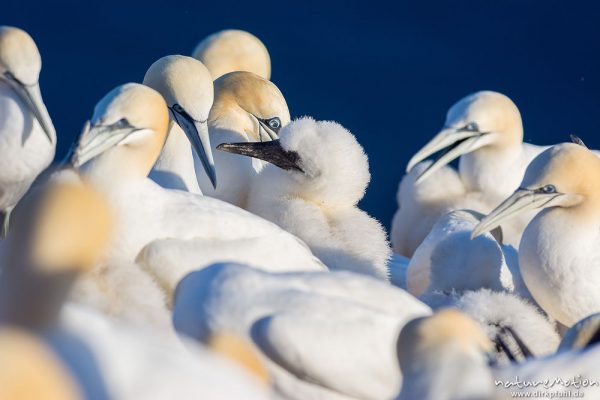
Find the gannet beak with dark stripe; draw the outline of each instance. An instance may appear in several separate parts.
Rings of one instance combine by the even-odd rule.
[[[476,226],[470,237],[474,238],[499,226],[505,221],[510,219],[515,216],[527,211],[551,206],[554,200],[567,195],[557,191],[554,185],[549,184],[538,188],[529,189],[527,188],[518,188],[509,198],[504,201],[490,213]]]
[[[428,157],[440,151],[445,150],[445,152],[422,173],[418,178],[416,183],[421,182],[436,171],[454,160],[464,154],[470,153],[480,147],[478,143],[482,137],[489,132],[480,132],[476,123],[470,123],[462,127],[458,128],[448,127],[439,132],[436,136],[413,156],[407,165],[407,172],[411,170],[414,166]]]
[[[199,157],[213,187],[216,188],[217,184],[217,179],[215,165],[211,147],[207,120],[202,121],[198,121],[192,118],[180,105],[176,104],[169,108],[173,118],[181,128],[194,148],[194,150]]]
[[[56,133],[50,117],[43,101],[38,83],[30,85],[25,84],[17,79],[13,74],[7,71],[2,75],[2,79],[9,84],[9,85],[28,107],[42,128],[51,143],[56,142]]]
[[[143,129],[139,129],[133,126],[125,119],[121,119],[116,122],[108,125],[101,124],[93,125],[88,121],[84,127],[80,137],[79,142],[71,158],[71,163],[75,168],[79,168],[84,164],[113,147],[121,143],[133,134],[138,132],[141,134],[149,130]]]

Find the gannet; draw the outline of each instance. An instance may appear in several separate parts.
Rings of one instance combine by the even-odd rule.
[[[246,71],[255,73],[265,79],[270,79],[271,69],[271,63],[269,54],[264,44],[255,36],[245,31],[229,29],[217,32],[205,38],[197,45],[193,51],[192,56],[206,65],[214,79],[216,79],[230,72],[239,71]]]
[[[290,115],[284,96],[274,84],[250,72],[234,72],[223,76],[215,81],[215,100],[209,116],[210,139],[213,147],[225,142],[261,142],[277,139],[281,128],[290,123]],[[215,152],[215,161],[218,166],[217,175],[219,184],[216,189],[210,183],[205,173],[197,165],[196,170],[200,186],[204,194],[229,202],[243,208],[247,207],[247,198],[256,176],[262,169],[265,163],[263,161],[221,152]]]
[[[302,118],[291,123],[281,130],[281,139],[267,142],[253,142],[231,143],[219,145],[218,149],[261,159],[270,162],[260,173],[251,188],[247,209],[252,212],[276,223],[283,228],[304,240],[315,254],[331,269],[346,270],[370,275],[389,280],[387,264],[391,254],[385,231],[379,222],[357,207],[364,194],[370,179],[368,160],[363,149],[351,133],[335,122],[316,121],[310,118]]]
[[[428,317],[417,318],[407,323],[402,329],[397,344],[397,351],[403,378],[403,385],[397,400],[432,400],[489,399],[493,393],[492,373],[488,367],[493,351],[493,343],[488,339],[475,322],[461,312],[450,309],[443,309]]]
[[[191,57],[172,55],[161,58],[150,66],[144,78],[144,84],[158,91],[166,100],[171,120],[169,132],[162,151],[150,174],[151,178],[165,188],[185,190],[194,193],[201,193],[194,168],[193,150],[212,186],[217,185],[215,168],[208,128],[208,117],[213,101],[214,94],[212,79],[209,72],[202,63]]]
[[[411,257],[440,215],[455,209],[471,209],[484,213],[488,212],[516,189],[529,162],[545,148],[523,142],[523,131],[520,113],[515,104],[506,96],[497,92],[483,91],[467,96],[449,109],[443,129],[427,144],[412,157],[407,166],[407,173],[399,187],[397,197],[399,208],[394,217],[391,236],[394,251],[407,257]],[[533,214],[525,214],[520,218],[503,227],[505,241],[518,248],[521,233]],[[447,150],[436,161],[425,164],[418,164],[440,150]],[[458,172],[446,165],[460,156]]]
[[[114,216],[105,198],[88,185],[74,182],[54,181],[29,195],[15,208],[14,229],[8,239],[8,250],[0,279],[0,397],[4,399],[99,399],[135,399],[196,398],[227,399],[238,398],[269,399],[266,386],[243,370],[249,349],[220,333],[213,340],[217,345],[205,349],[189,342],[182,347],[179,340],[169,340],[160,332],[108,319],[95,311],[75,304],[63,303],[75,278],[94,266],[103,253],[113,232]],[[227,355],[227,360],[218,353]],[[248,370],[257,370],[257,365]]]
[[[600,223],[600,160],[593,152],[578,144],[566,143],[547,149],[532,161],[526,170],[524,178],[516,191],[480,222],[473,232],[473,238],[503,223],[508,219],[528,211],[542,209],[528,225],[521,240],[519,252],[519,264],[524,281],[536,302],[553,318],[568,327],[584,317],[600,311],[600,293],[596,290],[600,282],[600,276],[594,273],[594,265],[600,254],[597,230]]]
[[[275,390],[288,399],[377,399],[392,398],[399,390],[401,379],[395,347],[399,331],[406,322],[414,318],[430,314],[429,308],[404,291],[371,277],[344,271],[320,272],[271,273],[240,265],[226,263],[214,265],[186,276],[177,287],[173,317],[175,329],[182,334],[203,342],[215,332],[228,331],[250,340],[258,349],[272,379]]]
[[[597,376],[597,367],[600,356],[600,346],[585,352],[572,351],[508,365],[499,365],[495,360],[492,343],[475,323],[459,311],[451,310],[437,311],[432,317],[418,318],[406,324],[401,333],[398,343],[398,353],[404,377],[402,391],[398,399],[448,400],[471,399],[509,399],[517,397],[536,397],[536,394],[552,392],[555,398],[574,398],[573,391],[583,392],[585,397],[597,397],[600,392],[600,382]],[[498,338],[497,345],[503,343],[502,339]],[[519,335],[513,333],[517,340]],[[585,387],[581,386],[586,381]]]
[[[95,187],[107,196],[116,214],[117,228],[111,247],[105,256],[107,260],[127,261],[114,265],[126,267],[136,264],[152,274],[166,292],[168,300],[177,282],[185,273],[219,260],[232,260],[256,265],[268,270],[280,271],[293,270],[324,270],[323,264],[314,257],[306,245],[274,224],[225,202],[181,191],[162,188],[146,177],[159,155],[167,133],[169,118],[166,104],[161,95],[147,86],[131,83],[117,87],[106,95],[97,105],[92,118],[81,135],[71,161]],[[112,265],[107,261],[104,265]]]
[[[7,234],[10,213],[38,175],[43,170],[50,164],[55,155],[56,137],[55,129],[42,99],[39,84],[39,76],[41,68],[41,56],[33,39],[24,31],[18,28],[0,25],[0,238]]]

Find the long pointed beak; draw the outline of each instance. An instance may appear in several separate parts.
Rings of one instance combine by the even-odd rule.
[[[185,112],[177,112],[175,109],[171,108],[172,113],[177,123],[185,133],[194,150],[200,159],[203,166],[211,182],[212,186],[216,189],[217,185],[217,181],[216,170],[210,140],[208,125],[207,121],[195,121],[190,115]]]
[[[135,129],[131,126],[103,125],[93,126],[87,121],[80,136],[78,144],[73,153],[71,160],[73,167],[78,168],[87,162],[111,148],[115,146]]]
[[[224,143],[217,146],[218,150],[260,159],[275,165],[280,168],[286,170],[295,170],[300,172],[304,172],[301,166],[301,161],[299,155],[295,152],[285,150],[281,145],[280,140],[271,140],[273,141],[261,142]]]
[[[479,139],[484,133],[468,131],[458,131],[452,128],[447,128],[440,132],[410,159],[406,170],[408,172],[417,164],[432,155],[438,152],[446,149],[446,151],[421,174],[416,181],[417,184],[422,181],[439,169],[453,161],[455,159],[476,149],[475,145]]]
[[[504,222],[524,212],[535,209],[542,208],[555,198],[564,195],[561,193],[543,193],[533,190],[520,188],[485,217],[481,221],[474,229],[471,235],[472,239],[499,226]]]
[[[56,143],[56,132],[46,107],[42,98],[40,88],[38,83],[31,85],[26,85],[19,81],[11,74],[4,74],[5,78],[11,87],[28,107],[42,128],[51,143]]]

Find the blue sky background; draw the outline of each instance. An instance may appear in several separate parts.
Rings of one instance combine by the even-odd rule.
[[[448,107],[463,96],[482,89],[501,91],[514,99],[523,116],[526,142],[549,144],[567,140],[570,132],[581,136],[589,147],[600,148],[600,3],[591,1],[511,0],[357,2],[349,1],[213,1],[115,0],[97,1],[2,0],[0,23],[25,28],[37,42],[43,57],[42,91],[59,136],[58,158],[64,155],[98,100],[114,86],[130,81],[141,81],[149,64],[166,54],[190,54],[196,43],[210,33],[227,28],[247,29],[263,40],[272,55],[273,80],[286,97],[292,116],[310,115],[318,119],[337,120],[355,134],[370,156],[372,182],[361,206],[388,226],[396,207],[394,194],[409,157],[441,128]]]

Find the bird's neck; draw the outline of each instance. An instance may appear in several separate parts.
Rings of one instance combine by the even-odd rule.
[[[486,146],[470,153],[461,156],[459,163],[459,170],[460,176],[467,190],[492,194],[502,198],[513,192],[518,186],[522,180],[526,165],[524,165],[522,145],[499,147]]]

